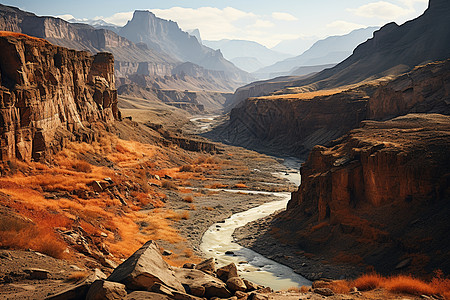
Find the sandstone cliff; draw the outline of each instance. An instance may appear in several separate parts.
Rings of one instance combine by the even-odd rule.
[[[2,32],[0,38],[0,84],[0,134],[1,142],[0,159],[4,161],[16,158],[27,161],[33,159],[37,160],[50,151],[58,149],[69,139],[89,140],[93,138],[93,133],[90,129],[92,123],[98,121],[110,123],[119,117],[114,78],[114,57],[108,53],[99,53],[93,56],[86,52],[80,52],[53,45],[44,40],[9,32]]]
[[[450,146],[450,117],[437,114],[411,114],[384,122],[364,121],[361,128],[356,129],[327,147],[316,146],[301,169],[302,183],[298,191],[293,194],[286,212],[281,214],[275,226],[286,230],[283,234],[291,244],[305,251],[324,256],[329,260],[373,265],[377,271],[388,273],[407,266],[411,272],[418,273],[440,268],[447,274],[450,270],[448,256],[450,245],[447,235],[450,229],[450,224],[447,219],[450,212],[450,157],[448,153]],[[403,260],[407,260],[404,266],[396,265]]]
[[[422,67],[418,67],[413,71],[401,76],[386,84],[383,84],[378,88],[370,99],[368,105],[368,113],[367,117],[370,119],[384,119],[413,112],[425,113],[423,112],[450,114],[450,60],[443,62],[431,63]]]
[[[296,156],[300,158],[305,158],[314,145],[323,145],[357,127],[362,120],[369,119],[386,119],[409,113],[431,113],[450,114],[450,59],[442,62],[437,62],[418,67],[411,71],[390,81],[363,85],[344,91],[334,90],[295,94],[286,94],[267,96],[247,99],[237,107],[231,110],[230,120],[207,135],[210,137],[228,143],[234,144],[277,155]],[[257,85],[249,88],[258,89]],[[321,93],[326,94],[322,96],[315,96]]]

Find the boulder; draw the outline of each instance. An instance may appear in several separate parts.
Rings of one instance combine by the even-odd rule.
[[[155,283],[150,289],[151,291],[168,296],[172,299],[181,300],[200,300],[203,299],[192,295],[190,295],[184,292],[181,292],[161,284],[162,283]]]
[[[195,265],[196,264],[190,263],[185,263],[183,266],[183,268],[190,269],[194,269]]]
[[[157,293],[144,291],[135,291],[127,295],[126,300],[169,300],[170,298],[168,296]]]
[[[234,292],[238,291],[242,291],[242,292],[246,291],[247,288],[243,280],[239,277],[230,277],[226,282],[227,287],[232,291]]]
[[[227,298],[232,296],[225,283],[214,277],[203,272],[199,270],[194,269],[174,268],[176,276],[181,283],[185,286],[187,286],[191,293],[199,297],[205,297],[209,298],[215,296],[221,298]],[[204,290],[203,294],[201,293],[203,288]]]
[[[204,272],[212,275],[213,274],[216,272],[215,260],[214,258],[210,258],[203,261],[195,266],[195,269],[200,270]]]
[[[49,278],[50,276],[50,271],[42,269],[32,268],[30,269],[25,269],[24,272],[27,273],[28,273],[28,279],[34,280],[32,279],[40,280],[44,280]]]
[[[146,290],[151,287],[156,283],[161,283],[179,291],[184,291],[184,289],[180,282],[175,276],[173,270],[163,259],[158,246],[154,241],[150,241],[145,244],[125,261],[114,270],[107,280],[117,282],[124,283],[128,289],[135,290]]]
[[[254,291],[258,289],[259,289],[259,285],[256,284],[252,282],[245,279],[243,280],[245,285],[246,285],[246,290],[247,292]]]
[[[126,289],[124,284],[102,280],[96,280],[90,287],[85,300],[117,300],[124,299],[127,295]]]
[[[234,277],[238,277],[238,271],[236,265],[233,263],[231,263],[229,264],[218,269],[217,269],[216,273],[218,277],[219,278],[223,281],[225,282],[230,278]]]
[[[252,292],[248,297],[247,299],[250,300],[268,300],[269,298],[269,296],[268,295],[260,294],[261,293]]]
[[[106,278],[106,276],[103,272],[98,269],[95,269],[93,274],[90,275],[85,279],[81,282],[70,288],[58,293],[59,294],[52,295],[46,298],[46,300],[84,300],[92,283],[97,280]]]
[[[237,291],[236,290],[235,295],[238,299],[247,299],[248,295],[247,293],[241,291]]]
[[[327,288],[316,288],[312,290],[314,291],[313,292],[317,294],[319,294],[325,296],[333,296],[334,294],[334,293],[331,289]]]

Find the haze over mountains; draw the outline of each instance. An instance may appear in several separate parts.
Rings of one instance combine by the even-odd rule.
[[[242,69],[249,72],[253,72],[264,66],[270,65],[290,57],[291,55],[272,50],[256,42],[241,40],[229,40],[226,39],[218,41],[212,41],[204,40],[203,44],[216,50],[220,49],[224,56]]]
[[[346,35],[338,36],[331,36],[316,42],[307,50],[300,55],[281,61],[269,66],[260,69],[253,73],[256,76],[261,79],[273,78],[273,77],[289,75],[304,75],[302,74],[293,74],[294,70],[300,67],[311,66],[316,66],[327,65],[321,68],[315,70],[320,71],[332,64],[337,64],[352,54],[353,50],[361,43],[372,37],[374,31],[380,28],[377,27],[370,27],[354,30]]]

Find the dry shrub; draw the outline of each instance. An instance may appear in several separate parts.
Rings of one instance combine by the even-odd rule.
[[[71,273],[66,279],[65,281],[70,282],[75,282],[80,281],[86,278],[90,274],[86,271],[78,271]]]
[[[190,203],[191,203],[195,200],[194,199],[192,196],[188,196],[184,198],[184,201]]]
[[[204,186],[206,187],[204,188],[215,189],[228,188],[228,185],[223,184],[219,183],[213,183],[209,185]]]
[[[300,288],[300,292],[305,293],[309,292],[310,288],[311,287],[305,286],[301,286]]]
[[[181,219],[186,220],[190,218],[190,213],[187,211],[183,211],[180,215]]]
[[[380,287],[384,279],[381,275],[374,273],[370,274],[365,274],[353,281],[352,285],[359,289],[363,291],[375,289],[375,288]]]
[[[162,180],[162,184],[161,186],[166,189],[176,190],[177,188],[177,187],[172,181],[166,180]]]
[[[182,172],[192,172],[194,168],[192,165],[184,165],[180,167],[179,171]]]
[[[246,184],[242,183],[238,183],[233,186],[236,188],[248,188],[248,186]]]
[[[447,298],[450,297],[450,279],[443,277],[442,271],[437,270],[431,282],[426,282],[409,275],[400,275],[389,277],[383,277],[376,273],[364,275],[351,282],[349,286],[354,286],[361,290],[369,290],[377,288],[384,288],[392,292],[405,293],[416,295],[430,295],[438,293]]]
[[[347,293],[350,291],[351,287],[349,282],[345,280],[337,280],[330,282],[330,283],[328,287],[336,293],[341,294]]]
[[[196,210],[196,206],[193,204],[192,203],[189,207],[191,208],[189,209],[195,211]]]
[[[192,186],[192,183],[191,182],[187,180],[182,180],[184,181],[181,181],[180,185],[183,186],[187,186],[188,187]]]
[[[419,295],[423,294],[430,295],[436,293],[436,289],[431,286],[431,284],[425,282],[410,276],[399,275],[387,279],[384,283],[383,286],[388,290],[395,292],[413,294]]]
[[[78,172],[89,173],[93,172],[92,171],[92,166],[88,163],[84,161],[76,161],[72,166],[73,169]]]
[[[203,206],[202,209],[205,210],[211,211],[215,209],[213,207],[209,207]]]

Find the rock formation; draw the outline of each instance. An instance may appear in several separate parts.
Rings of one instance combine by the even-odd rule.
[[[231,111],[229,121],[217,128],[206,136],[222,141],[278,155],[293,155],[301,158],[305,158],[314,145],[323,145],[357,127],[362,120],[369,119],[386,119],[409,113],[433,113],[450,114],[450,60],[422,65],[394,80],[378,84],[364,85],[327,96],[307,96],[308,94],[277,95],[247,99]],[[274,80],[273,85],[278,84]]]
[[[119,118],[114,78],[114,59],[112,55],[107,53],[99,53],[93,56],[86,52],[80,52],[53,45],[44,40],[9,32],[2,32],[0,38],[0,68],[1,72],[0,83],[0,125],[1,148],[0,155],[2,161],[18,158],[27,161],[33,159],[37,160],[50,151],[58,149],[68,140],[73,139],[90,141],[95,137],[90,127],[93,122],[102,121],[106,123],[110,123]]]
[[[400,25],[390,22],[374,33],[374,37],[359,45],[354,51],[352,55],[334,67],[305,78],[292,77],[284,82],[284,86],[277,89],[280,90],[285,87],[307,87],[311,90],[330,88],[357,83],[367,79],[379,78],[388,75],[398,75],[409,71],[418,65],[450,58],[450,13],[450,2],[443,0],[430,0],[428,9],[419,17]],[[238,97],[239,89],[236,96],[226,105],[234,107],[246,98]],[[257,93],[246,95],[246,97],[263,96],[257,92],[261,89],[253,88]],[[254,85],[264,85],[267,83],[263,81]]]
[[[119,266],[113,272],[107,279],[100,276],[92,275],[72,288],[46,298],[50,300],[63,299],[67,300],[84,299],[184,299],[191,300],[227,298],[225,299],[235,299],[260,299],[254,298],[271,292],[272,290],[240,278],[233,263],[220,269],[221,279],[217,278],[214,259],[208,259],[197,265],[188,263],[182,268],[170,267],[163,259],[160,248],[154,241],[150,240]],[[264,299],[269,298],[265,295]]]
[[[377,271],[388,273],[408,265],[397,266],[402,260],[409,259],[411,272],[431,271],[440,267],[447,274],[450,270],[450,265],[443,254],[449,251],[450,245],[446,236],[450,228],[447,219],[450,212],[450,158],[448,154],[450,147],[450,117],[437,114],[410,114],[387,121],[364,121],[361,128],[353,130],[345,136],[326,147],[316,146],[301,169],[302,183],[298,191],[293,193],[286,212],[281,214],[275,226],[284,229],[288,228],[284,234],[289,237],[289,242],[305,251],[339,261],[339,254],[344,253],[366,264],[375,266]]]

